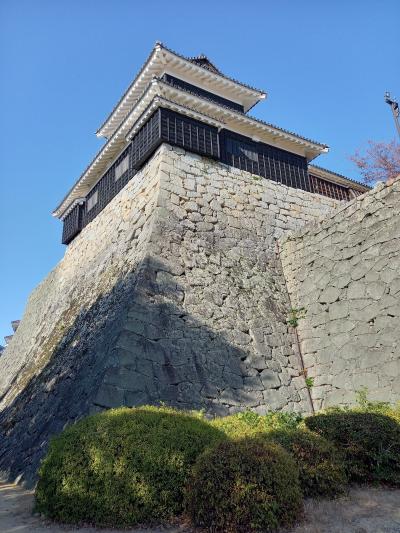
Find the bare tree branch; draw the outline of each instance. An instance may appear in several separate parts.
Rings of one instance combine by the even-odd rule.
[[[373,183],[377,181],[385,181],[392,180],[400,174],[400,145],[394,141],[389,143],[379,142],[380,143],[369,140],[367,150],[362,154],[358,149],[350,158],[357,166],[366,183]]]

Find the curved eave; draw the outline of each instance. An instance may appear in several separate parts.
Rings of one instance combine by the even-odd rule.
[[[53,215],[59,218],[64,216],[71,203],[77,198],[85,196],[112,164],[127,144],[127,138],[133,134],[132,129],[136,127],[138,121],[144,122],[144,115],[155,97],[158,97],[157,105],[162,106],[162,102],[168,107],[175,106],[175,110],[204,122],[225,128],[305,157],[309,160],[329,150],[326,146],[312,141],[263,122],[247,115],[217,104],[212,101],[190,93],[170,85],[160,79],[154,78],[138,100],[133,108],[110,139],[101,149],[60,204],[54,211]]]
[[[225,127],[224,123],[204,113],[198,112],[188,107],[168,99],[162,96],[157,95],[135,123],[126,136],[126,140],[129,142],[136,133],[144,124],[155,110],[159,107],[166,108],[180,113],[189,117],[218,128]]]
[[[202,112],[219,120],[229,129],[250,137],[299,154],[311,160],[319,155],[328,151],[328,146],[306,138],[255,118],[197,95],[171,85],[164,81],[157,79],[156,82],[162,93],[162,95],[174,101],[178,100],[182,104],[190,108]]]
[[[77,181],[54,211],[52,215],[58,218],[64,218],[71,208],[71,206],[76,200],[86,195],[113,163],[118,156],[128,143],[127,138],[136,132],[154,110],[158,107],[165,107],[186,115],[211,125],[221,128],[224,124],[218,119],[203,112],[191,109],[177,102],[172,101],[159,94],[160,90],[160,86],[157,80],[153,80],[132,111],[125,119],[113,136],[99,151]]]
[[[172,74],[176,74],[186,81],[192,81],[220,95],[243,105],[246,112],[259,101],[267,97],[265,92],[246,85],[224,75],[213,72],[199,65],[165,47],[161,44],[157,44],[136,77],[97,132],[99,137],[108,137],[114,133],[129,112],[152,77],[161,75],[170,69]]]
[[[314,165],[309,165],[309,173],[315,176],[334,183],[356,190],[363,192],[367,192],[371,189],[369,186],[357,181],[342,175],[321,167]]]

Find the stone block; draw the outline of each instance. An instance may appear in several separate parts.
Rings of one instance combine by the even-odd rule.
[[[278,388],[281,386],[281,382],[278,373],[273,371],[269,369],[265,369],[260,373],[260,377],[265,389],[273,389]]]
[[[355,391],[359,390],[363,388],[367,388],[369,390],[374,390],[378,388],[378,374],[375,372],[368,372],[368,373],[364,371],[353,376],[352,380]]]
[[[349,313],[349,306],[348,302],[341,300],[342,301],[335,302],[329,305],[329,316],[330,320],[334,320],[347,317]]]
[[[319,303],[332,303],[337,301],[338,300],[341,293],[341,290],[336,287],[328,287],[324,290],[323,290],[318,299]]]
[[[94,402],[96,405],[107,408],[111,408],[118,407],[124,405],[124,390],[112,385],[102,384],[99,389]]]
[[[366,286],[366,297],[371,299],[374,300],[380,300],[383,296],[385,292],[386,288],[386,283],[377,281],[371,281],[373,282],[369,282]]]

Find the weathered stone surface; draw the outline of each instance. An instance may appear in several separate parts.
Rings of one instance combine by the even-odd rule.
[[[289,229],[297,229],[327,213],[338,205],[336,201],[302,191],[296,191],[268,180],[256,180],[248,173],[163,145],[143,169],[70,244],[61,262],[32,294],[19,328],[0,360],[0,469],[12,478],[22,474],[26,480],[31,481],[51,435],[85,414],[109,407],[163,402],[184,408],[202,408],[211,413],[227,414],[246,408],[264,410],[272,408],[308,411],[309,405],[298,392],[296,377],[304,384],[292,347],[293,339],[286,326],[290,305],[276,248],[276,238]]]
[[[288,239],[283,237],[281,244],[281,258],[293,308],[306,307],[305,319],[299,321],[298,331],[304,351],[303,356],[306,366],[314,377],[313,397],[319,401],[319,408],[337,404],[346,405],[355,401],[355,392],[362,387],[367,387],[371,398],[392,402],[399,401],[400,353],[400,297],[399,293],[400,265],[400,203],[400,179],[390,185],[379,185],[374,189],[349,203],[329,216],[320,225],[308,226]],[[317,300],[324,305],[316,305],[310,301],[309,295],[313,285],[323,289]],[[303,282],[305,264],[308,278]],[[330,250],[327,255],[325,242],[329,243]],[[324,382],[323,392],[320,386]],[[326,287],[320,284],[321,279]]]
[[[115,406],[166,403],[183,408],[203,408],[212,414],[230,414],[249,407],[261,413],[270,408],[309,412],[310,404],[293,333],[287,323],[291,308],[307,308],[298,328],[305,363],[316,384],[312,391],[316,407],[354,401],[354,390],[364,383],[377,398],[388,390],[388,400],[399,398],[398,335],[400,276],[398,248],[398,231],[393,194],[398,194],[398,185],[378,189],[344,206],[331,199],[286,187],[267,180],[256,180],[248,173],[163,145],[146,165],[69,246],[64,258],[31,295],[19,328],[0,360],[0,470],[13,479],[19,475],[32,482],[50,436],[88,413]],[[290,230],[297,231],[285,241],[276,241]],[[378,205],[368,199],[379,197]]]

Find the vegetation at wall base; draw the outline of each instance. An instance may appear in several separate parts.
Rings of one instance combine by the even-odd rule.
[[[365,386],[356,392],[357,407],[347,408],[349,407],[337,408],[331,408],[330,411],[337,411],[338,409],[342,411],[346,411],[350,410],[354,411],[369,412],[379,413],[393,418],[396,422],[400,424],[400,402],[394,405],[387,402],[379,401],[371,401],[368,397],[368,390]]]
[[[245,437],[258,436],[273,430],[284,429],[293,429],[297,428],[303,419],[300,413],[271,411],[264,415],[259,415],[252,411],[245,411],[230,416],[214,418],[211,422],[212,426],[225,433],[227,437],[237,439]]]
[[[303,509],[302,497],[297,468],[294,461],[280,445],[260,439],[247,439],[224,441],[206,450],[198,459],[194,467],[192,479],[187,487],[186,501],[188,514],[196,526],[205,527],[210,531],[227,533],[261,531],[267,532],[275,531],[282,526],[291,526],[302,517]]]
[[[382,483],[400,487],[400,407],[367,400],[366,390],[358,392],[358,405],[350,408],[335,407],[305,418],[296,413],[272,412],[262,415],[249,411],[207,420],[202,412],[181,411],[163,406],[113,409],[86,418],[67,428],[51,442],[48,453],[40,468],[40,477],[36,492],[36,510],[51,518],[64,523],[119,527],[160,524],[174,521],[186,509],[195,524],[216,532],[273,531],[279,526],[292,524],[301,517],[302,497],[333,497],[345,491],[347,481],[361,483]]]
[[[400,426],[393,417],[377,412],[362,411],[361,409],[351,410],[334,409],[305,419],[305,423],[308,428],[334,443],[344,454],[346,470],[350,481],[364,483],[368,482],[385,483],[400,485]]]
[[[333,497],[345,493],[347,481],[343,458],[334,445],[319,435],[307,429],[282,429],[267,433],[266,438],[279,443],[294,459],[299,469],[300,482],[304,497]]]
[[[66,523],[90,523],[102,526],[130,526],[143,523],[149,524],[168,520],[183,511],[183,490],[198,455],[208,446],[227,437],[197,415],[164,407],[144,407],[135,409],[123,408],[106,411],[86,418],[71,426],[52,441],[47,455],[40,468],[40,477],[36,492],[36,510],[53,519]]]

